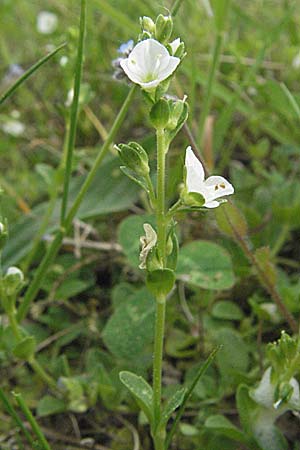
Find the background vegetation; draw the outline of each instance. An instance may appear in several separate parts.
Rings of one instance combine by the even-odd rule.
[[[299,268],[300,232],[300,139],[299,117],[282,84],[287,86],[299,105],[300,37],[300,1],[276,0],[232,1],[208,120],[201,140],[201,115],[216,36],[207,1],[184,0],[176,17],[174,37],[180,36],[186,45],[187,55],[172,86],[174,95],[188,94],[190,109],[188,126],[176,139],[169,153],[171,172],[168,182],[169,196],[175,199],[182,174],[184,151],[188,143],[199,148],[211,172],[226,175],[236,189],[235,202],[208,214],[193,214],[180,218],[178,227],[183,248],[178,270],[178,288],[169,299],[164,374],[165,393],[170,392],[180,383],[187,383],[212,349],[220,342],[224,345],[213,364],[197,386],[174,442],[174,449],[244,449],[236,435],[213,425],[209,417],[222,413],[233,425],[241,427],[234,393],[241,383],[254,387],[267,365],[265,344],[279,338],[281,329],[297,332],[300,294]],[[54,449],[88,448],[125,450],[151,448],[144,417],[137,414],[137,407],[119,381],[118,372],[125,369],[138,371],[146,377],[150,376],[154,305],[143,285],[143,273],[137,269],[138,239],[149,210],[145,197],[119,170],[120,161],[112,147],[77,215],[72,231],[51,267],[36,301],[23,325],[38,341],[39,361],[65,389],[65,399],[56,399],[25,363],[12,356],[13,338],[2,313],[0,332],[1,386],[8,395],[12,391],[21,392],[28,406],[34,411],[45,434]],[[3,106],[0,113],[1,213],[9,222],[9,239],[2,256],[3,269],[16,264],[25,270],[27,284],[32,277],[58,224],[59,199],[35,254],[29,253],[48,202],[53,196],[55,170],[60,163],[69,113],[68,94],[72,86],[78,34],[79,4],[76,0],[22,1],[2,0],[0,7],[0,79],[1,93],[14,81],[12,64],[26,69],[53,48],[64,42],[68,45],[30,78]],[[171,2],[89,0],[83,83],[71,192],[71,202],[101,146],[128,92],[128,85],[113,79],[112,60],[118,57],[118,46],[139,34],[139,16],[153,17],[171,7]],[[145,105],[137,93],[116,142],[138,140],[153,154],[154,138],[143,118]],[[0,449],[22,448],[19,435],[10,416],[3,408],[0,412]],[[292,449],[300,449],[299,417],[286,412],[278,423]],[[49,35],[40,34],[36,27],[37,13],[46,9],[58,15],[57,29]]]

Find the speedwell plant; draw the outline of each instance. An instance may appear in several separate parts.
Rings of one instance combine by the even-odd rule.
[[[145,235],[140,238],[141,247],[139,268],[145,271],[147,287],[156,299],[156,318],[155,327],[152,388],[142,377],[128,371],[120,373],[120,379],[131,392],[149,421],[152,436],[156,450],[167,450],[175,427],[173,427],[167,436],[166,427],[173,412],[178,408],[177,418],[172,425],[176,425],[191,391],[187,392],[184,388],[180,389],[162,405],[162,371],[163,349],[166,303],[175,283],[175,275],[178,251],[175,216],[179,211],[202,211],[217,207],[224,201],[223,197],[234,193],[234,187],[222,176],[211,176],[206,179],[203,165],[194,153],[191,147],[182,152],[183,167],[183,182],[178,200],[171,207],[165,189],[167,173],[166,157],[173,140],[188,118],[188,105],[186,99],[175,99],[167,95],[169,85],[185,55],[184,43],[178,38],[171,40],[173,24],[171,17],[159,15],[155,23],[148,16],[141,19],[142,31],[138,42],[125,59],[121,58],[119,63],[129,80],[139,86],[149,106],[149,120],[155,131],[157,144],[156,177],[151,175],[147,152],[139,143],[133,142],[116,146],[123,164],[121,170],[146,191],[152,210],[156,217],[156,225],[154,229],[148,222],[144,224]],[[156,178],[156,187],[151,181]]]

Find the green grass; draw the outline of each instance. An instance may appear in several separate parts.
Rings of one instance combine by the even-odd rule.
[[[2,255],[3,270],[12,265],[27,267],[23,297],[31,280],[38,276],[44,254],[51,254],[45,278],[35,291],[36,301],[20,307],[23,312],[30,306],[29,314],[22,324],[23,331],[34,336],[37,342],[37,361],[63,388],[61,397],[51,393],[27,365],[12,355],[14,340],[6,321],[4,311],[0,309],[0,379],[6,406],[0,406],[1,449],[10,450],[12,435],[21,449],[28,449],[19,421],[22,411],[10,394],[12,390],[21,394],[50,445],[55,450],[76,448],[81,439],[90,438],[102,449],[121,450],[130,448],[151,449],[148,427],[119,381],[118,371],[135,371],[151,381],[153,308],[143,288],[144,275],[136,266],[139,239],[144,221],[152,223],[146,198],[121,172],[112,144],[134,140],[144,145],[154,165],[154,135],[145,119],[148,109],[137,89],[132,96],[121,128],[111,128],[129,92],[129,86],[114,80],[111,60],[117,58],[119,45],[136,36],[139,31],[139,16],[153,16],[172,8],[172,1],[88,0],[87,5],[87,24],[77,128],[70,182],[62,216],[64,220],[76,200],[82,183],[95,161],[94,178],[78,211],[76,226],[58,236],[67,239],[51,253],[51,238],[60,226],[60,200],[63,194],[61,173],[58,169],[67,144],[66,132],[71,116],[66,101],[73,82],[76,62],[80,6],[78,0],[34,2],[4,0],[0,6],[0,99],[15,80],[7,80],[10,64],[19,64],[25,71],[63,42],[67,44],[26,79],[0,107],[0,185],[3,190],[0,213],[9,223],[9,237]],[[240,405],[250,404],[244,385],[255,387],[269,363],[265,346],[278,338],[283,328],[290,333],[299,315],[300,286],[299,282],[300,188],[299,68],[294,64],[300,51],[300,20],[297,1],[232,1],[220,54],[213,81],[209,83],[216,35],[214,22],[200,1],[185,0],[176,14],[173,36],[185,41],[187,53],[170,91],[180,97],[187,93],[190,107],[188,127],[211,173],[224,174],[235,187],[234,205],[224,205],[216,213],[179,215],[177,227],[182,247],[193,241],[210,241],[222,248],[220,255],[229,255],[232,288],[208,289],[201,281],[202,267],[193,263],[195,283],[181,279],[168,302],[163,395],[168,398],[180,384],[191,385],[193,378],[212,350],[223,343],[215,360],[196,387],[174,437],[174,447],[182,450],[257,449],[246,432]],[[191,143],[184,129],[173,143],[168,155],[169,172],[167,196],[176,201],[186,146]],[[288,413],[279,419],[278,426],[285,435],[289,450],[299,449],[300,437],[296,417]],[[41,35],[36,29],[36,15],[46,9],[58,15],[58,26],[52,35]],[[41,241],[29,259],[31,244],[37,234],[50,199],[53,203]],[[14,137],[3,130],[11,119],[24,123],[24,133]],[[240,430],[230,431],[214,417],[221,414]],[[204,119],[213,115],[213,127],[203,134]],[[139,303],[141,317],[132,325],[135,302]],[[79,234],[84,235],[81,249],[73,245]],[[243,425],[247,439],[243,442],[239,432]],[[15,423],[6,405],[15,408]],[[113,345],[116,333],[120,342],[120,349]],[[52,193],[55,179],[58,187],[57,196]],[[137,339],[141,351],[132,351]],[[210,99],[206,98],[208,82],[211,88]],[[67,57],[66,65],[61,65],[61,57]],[[103,147],[107,134],[110,140]],[[199,134],[207,138],[198,141]]]

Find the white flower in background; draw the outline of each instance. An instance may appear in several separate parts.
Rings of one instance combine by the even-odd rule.
[[[180,62],[179,58],[171,56],[166,48],[156,40],[152,39],[148,39],[143,41],[142,41],[135,46],[127,58],[120,61],[120,65],[130,80],[135,83],[140,85],[143,89],[148,90],[156,87],[160,83],[171,75],[175,70]]]
[[[56,14],[46,11],[41,11],[37,16],[37,29],[39,33],[49,35],[47,34],[51,34],[56,30],[58,23],[58,19],[56,15]]]
[[[139,260],[140,258],[140,263],[139,268],[142,269],[146,269],[146,263],[148,255],[152,248],[156,245],[157,239],[157,235],[155,231],[150,224],[145,223],[143,226],[145,232],[145,236],[140,237],[141,249]]]
[[[300,68],[300,52],[298,52],[296,56],[294,58],[292,62],[292,64],[293,68],[298,69]]]
[[[61,57],[59,62],[61,67],[65,67],[67,65],[68,61],[69,60],[67,56],[66,57],[65,55]]]
[[[188,192],[195,192],[201,194],[205,200],[204,207],[210,208],[214,208],[218,207],[220,203],[217,199],[224,196],[234,194],[234,187],[224,178],[220,176],[211,176],[205,180],[205,175],[203,167],[201,163],[193,152],[190,146],[186,149],[185,165],[186,169],[186,184]]]
[[[293,377],[289,380],[289,384],[293,390],[290,398],[287,403],[283,402],[283,404],[280,400],[274,403],[275,392],[276,390],[276,385],[273,384],[271,378],[271,368],[269,367],[264,373],[262,378],[259,384],[256,389],[251,390],[250,394],[253,400],[254,400],[259,404],[269,409],[273,409],[277,410],[277,414],[278,416],[282,414],[286,411],[290,409],[299,410],[300,404],[300,400],[299,385],[296,379]]]
[[[72,88],[68,91],[67,96],[67,98],[65,102],[65,106],[68,107],[70,107],[72,103],[74,95],[74,89]]]
[[[22,135],[24,133],[25,129],[25,125],[21,122],[19,120],[13,119],[8,119],[6,122],[1,125],[2,130],[7,134],[8,134],[14,137],[18,137]]]

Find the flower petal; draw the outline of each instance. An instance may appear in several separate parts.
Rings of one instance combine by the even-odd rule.
[[[219,176],[212,176],[203,182],[206,194],[205,197],[207,201],[211,201],[224,196],[230,195],[234,193],[234,189],[232,185],[223,177]]]
[[[210,202],[206,202],[203,206],[203,207],[210,208],[215,208],[219,206],[221,204],[217,201],[208,201]]]
[[[204,180],[204,176],[205,176],[203,167],[201,163],[198,159],[193,152],[191,147],[189,146],[186,150],[185,165],[187,173],[186,176],[186,182],[187,188],[189,192],[195,192],[202,193],[202,189]]]
[[[162,81],[169,77],[176,69],[180,62],[180,59],[176,57],[170,56],[169,59],[168,63],[164,68],[160,67],[157,76],[160,81]]]

